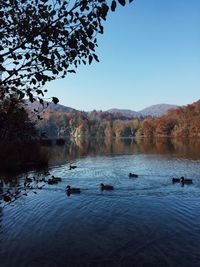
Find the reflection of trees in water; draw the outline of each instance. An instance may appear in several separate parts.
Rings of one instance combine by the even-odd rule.
[[[137,139],[139,140],[131,139],[114,139],[109,138],[100,140],[90,139],[78,139],[66,144],[62,146],[52,146],[48,151],[49,157],[51,164],[56,164],[69,162],[81,157],[88,156],[86,155],[93,156],[99,155],[126,154],[144,153],[149,154],[174,154],[178,156],[192,158],[196,159],[200,158],[200,139],[198,143],[196,140],[185,140],[165,138],[153,139]]]
[[[3,215],[3,209],[0,205],[0,235],[2,231],[2,227]],[[0,240],[0,246],[2,246],[1,241],[1,237]]]
[[[2,200],[0,198],[0,234],[2,230],[2,223],[3,209],[1,206],[1,204]],[[3,181],[0,177],[0,195],[2,195],[3,191]]]
[[[200,159],[200,139],[190,139],[184,138],[186,139],[172,139],[172,141],[171,141],[174,147],[175,151],[177,155],[180,155],[187,158],[196,159]]]
[[[30,169],[33,165],[36,166],[44,166],[48,165],[48,160],[45,153],[43,153],[43,151],[38,143],[30,142],[0,142],[0,169],[3,170],[3,169],[9,171],[20,171],[23,169]]]
[[[3,180],[4,179],[0,178],[0,193],[4,192],[3,191]]]
[[[176,151],[175,150],[174,146],[170,139],[166,138],[164,139],[156,139],[155,144],[156,152],[160,154],[172,154]]]
[[[186,139],[172,139],[168,138],[150,139],[115,139],[108,138],[104,139],[78,139],[66,142],[59,145],[52,145],[50,141],[50,145],[30,146],[22,146],[14,152],[13,154],[9,147],[6,154],[1,153],[0,161],[3,166],[2,160],[6,159],[8,170],[16,161],[17,157],[18,166],[20,161],[23,168],[18,170],[20,171],[30,169],[29,167],[35,170],[37,165],[40,168],[40,163],[49,162],[50,165],[66,164],[79,158],[87,156],[105,155],[130,154],[140,153],[153,154],[172,154],[183,157],[195,159],[200,159],[200,140]],[[31,166],[32,161],[39,164]],[[42,168],[45,164],[41,164]],[[26,164],[30,164],[30,166]]]
[[[88,140],[89,139],[82,140],[80,139],[69,142],[64,145],[41,146],[42,153],[48,157],[51,165],[65,164],[73,161],[79,158],[86,156],[109,155],[125,154],[129,155],[139,153],[163,155],[167,155],[172,154],[179,157],[194,159],[200,159],[200,140],[189,139],[171,139],[167,138],[157,139],[114,139],[106,138],[108,139],[94,140],[96,139]],[[31,174],[37,178],[35,179],[32,187],[24,188],[24,183],[25,175],[20,175],[8,174],[0,177],[0,200],[2,205],[3,199],[3,195],[8,189],[12,189],[12,194],[18,197],[21,193],[26,192],[42,189],[40,184],[40,179],[48,176],[48,168]],[[0,226],[1,228],[2,214],[2,208],[0,204]]]

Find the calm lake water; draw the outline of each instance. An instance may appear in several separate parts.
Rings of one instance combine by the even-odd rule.
[[[46,179],[54,175],[62,178],[62,182],[52,185],[33,181],[25,193],[24,184],[25,176],[40,178],[45,177],[44,171],[38,172],[32,171],[14,176],[8,174],[1,175],[0,191],[2,196],[9,189],[11,194],[17,194],[17,199],[10,203],[0,200],[0,267],[65,267],[88,266],[92,267],[111,266],[134,266],[138,267],[161,266],[187,267],[200,266],[200,151],[198,143],[160,141],[155,143],[144,142],[136,143],[132,140],[123,140],[110,142],[79,142],[69,145],[61,146],[43,147],[50,159],[49,175]],[[183,176],[193,179],[193,185],[172,184],[171,178]],[[81,194],[66,196],[65,189],[67,185],[81,187]],[[108,183],[114,185],[115,191],[100,191],[99,183]],[[140,177],[130,179],[127,174],[131,172],[137,173]],[[69,163],[70,159],[78,168],[69,171]]]

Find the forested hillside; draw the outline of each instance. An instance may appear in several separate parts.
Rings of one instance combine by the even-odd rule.
[[[62,138],[71,137],[75,138],[94,137],[98,138],[111,137],[117,138],[126,137],[166,137],[164,136],[173,137],[200,137],[200,100],[195,103],[175,109],[169,110],[166,115],[157,118],[153,117],[139,118],[132,118],[128,119],[122,116],[118,113],[100,112],[94,111],[89,113],[83,112],[52,112],[46,111],[42,120],[38,122],[38,128],[41,133],[45,132],[47,138]]]
[[[158,118],[146,118],[141,124],[141,134],[146,137],[152,137],[154,136],[159,137],[163,137],[167,136],[172,137],[200,137],[200,100],[192,104],[177,108],[178,109],[169,110],[167,114]]]

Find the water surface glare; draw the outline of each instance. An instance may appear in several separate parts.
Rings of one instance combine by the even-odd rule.
[[[69,164],[58,165],[50,169],[51,175],[62,177],[62,182],[55,185],[45,185],[41,190],[37,189],[28,191],[27,196],[23,195],[12,203],[5,205],[1,200],[0,219],[0,267],[37,267],[116,266],[148,266],[191,267],[200,266],[200,161],[168,155],[145,154],[139,153],[132,155],[86,156],[76,160],[77,169],[69,170]],[[192,185],[171,184],[171,178],[183,176],[194,179]],[[65,189],[68,184],[72,186],[81,188],[81,194],[66,196]],[[108,183],[114,185],[115,191],[100,191],[99,183]],[[139,177],[129,179],[128,172],[138,173]],[[24,183],[24,176],[19,176],[19,185]],[[29,173],[30,177],[35,173]]]

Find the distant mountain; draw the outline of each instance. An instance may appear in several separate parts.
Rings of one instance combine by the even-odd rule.
[[[116,113],[128,118],[138,117],[138,118],[142,116],[145,117],[147,116],[158,117],[166,114],[169,109],[174,109],[178,107],[177,105],[163,104],[156,104],[158,105],[153,105],[142,110],[137,112],[132,110],[124,109],[115,109],[117,108],[107,110],[107,112],[114,114]]]
[[[147,116],[158,117],[166,114],[168,109],[174,109],[178,107],[177,105],[163,104],[156,104],[158,105],[153,105],[142,110],[137,112],[132,110],[126,109],[119,109],[115,108],[107,110],[106,112],[117,115],[119,115],[126,118],[134,118],[132,117],[138,118],[142,116],[145,117]],[[52,112],[77,112],[79,111],[73,108],[58,104],[54,104],[53,102],[48,102],[44,101],[44,103],[45,111]],[[36,109],[37,110],[41,111],[43,110],[43,106],[37,101],[36,101],[32,103],[26,99],[26,103],[27,109],[32,110]]]
[[[169,109],[174,109],[179,107],[177,105],[163,104],[156,104],[158,105],[153,105],[144,109],[138,112],[141,114],[141,115],[145,117],[146,116],[150,116],[157,117],[165,115]]]
[[[26,100],[26,105],[28,109],[33,111],[35,109],[39,111],[42,111],[44,108],[45,106],[45,111],[54,112],[77,112],[77,110],[70,107],[68,107],[63,105],[57,104],[52,103],[54,102],[50,102],[44,101],[44,107],[37,101],[36,101],[32,103],[30,101]]]
[[[135,117],[139,117],[140,115],[139,116],[138,112],[127,109],[120,109],[115,108],[107,110],[108,113],[116,114],[120,114],[122,116],[129,118]]]

